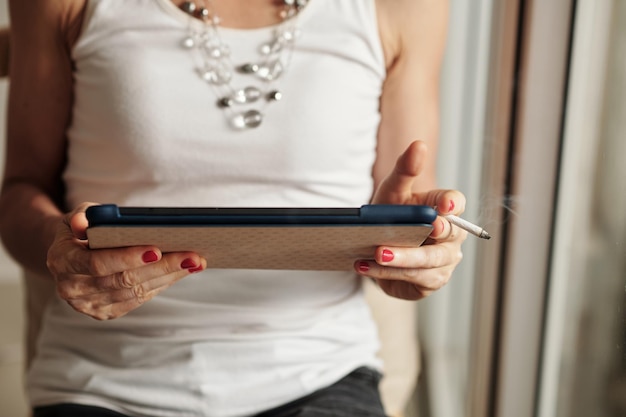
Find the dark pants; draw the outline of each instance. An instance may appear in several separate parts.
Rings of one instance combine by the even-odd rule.
[[[256,417],[385,417],[378,389],[380,374],[373,370],[366,368],[359,368],[336,383],[330,386],[287,404],[257,415]],[[128,417],[122,414],[102,408],[73,404],[61,404],[34,408],[34,417]]]

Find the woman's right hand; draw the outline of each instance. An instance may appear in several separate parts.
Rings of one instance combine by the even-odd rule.
[[[89,249],[86,240],[86,230],[88,223],[85,214],[86,208],[94,203],[84,203],[68,214],[64,216],[57,228],[55,238],[47,253],[47,266],[55,280],[58,295],[77,311],[99,320],[107,320],[120,317],[137,308],[177,281],[191,273],[204,270],[207,264],[206,259],[193,252],[162,253],[159,249],[153,246],[143,246],[109,249]]]

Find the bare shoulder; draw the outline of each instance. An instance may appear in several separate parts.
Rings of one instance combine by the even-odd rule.
[[[18,39],[30,38],[30,44],[35,40],[43,41],[45,39],[55,42],[59,40],[71,47],[78,37],[82,26],[82,21],[87,0],[33,0],[29,1],[17,0],[9,0],[9,7],[11,26],[11,33]]]
[[[419,46],[433,44],[435,48],[441,49],[441,44],[447,31],[448,7],[448,0],[375,0],[379,23],[379,30],[388,68],[392,66],[404,54],[416,52],[429,53]]]
[[[9,72],[11,83],[8,101],[5,170],[3,177],[4,185],[29,183],[58,200],[62,191],[58,179],[64,163],[66,143],[65,129],[70,120],[73,96],[73,65],[70,51],[80,31],[85,0],[10,0],[9,7],[11,22]]]

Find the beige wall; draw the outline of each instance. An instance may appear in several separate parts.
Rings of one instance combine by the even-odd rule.
[[[27,417],[27,411],[23,386],[24,353],[23,340],[24,316],[22,312],[22,289],[18,282],[0,282],[0,413],[0,417]]]

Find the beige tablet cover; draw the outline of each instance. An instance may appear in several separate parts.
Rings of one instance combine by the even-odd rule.
[[[414,247],[422,244],[433,229],[429,226],[403,225],[391,225],[387,226],[374,225],[368,226],[233,226],[226,227],[218,226],[195,227],[183,226],[154,227],[134,226],[130,227],[110,226],[100,226],[89,228],[87,232],[90,248],[95,249],[142,245],[156,245],[162,252],[185,251],[194,251],[205,257],[210,268],[274,269],[297,270],[352,270],[355,261],[361,259],[373,259],[376,247],[381,245],[390,246]]]

